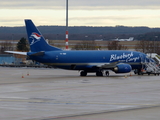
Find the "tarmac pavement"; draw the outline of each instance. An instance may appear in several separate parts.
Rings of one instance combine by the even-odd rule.
[[[139,76],[128,73],[127,76],[124,74],[118,74],[111,73],[110,77],[98,77],[94,74],[90,74],[85,77],[80,77],[78,71],[71,71],[58,69],[34,68],[12,68],[0,67],[0,119],[5,120],[51,120],[53,119],[68,120],[72,119],[77,120],[145,120],[149,119],[159,120],[160,116],[160,81],[159,76],[149,76],[145,75],[143,76]]]

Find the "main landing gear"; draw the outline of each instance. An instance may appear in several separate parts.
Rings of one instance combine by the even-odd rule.
[[[87,72],[85,71],[81,71],[80,74],[80,76],[87,76]]]
[[[101,71],[97,71],[96,74],[96,76],[103,76],[103,72]]]
[[[96,71],[96,76],[103,76],[104,74],[105,71],[105,76],[106,75],[107,76],[109,76],[109,71],[106,71],[98,70],[100,71]],[[80,72],[80,76],[87,76],[88,71],[84,71],[84,70]]]
[[[109,71],[107,71],[105,72],[106,76],[109,76]]]

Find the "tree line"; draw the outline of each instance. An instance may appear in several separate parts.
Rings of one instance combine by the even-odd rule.
[[[150,32],[160,32],[160,28],[156,28],[142,27],[137,27],[121,26],[117,26],[113,27],[109,26],[99,26],[101,27],[95,26],[70,26],[69,25],[68,30],[71,34],[142,34]],[[44,34],[64,34],[66,29],[66,26],[38,26],[38,29]],[[0,34],[25,34],[26,32],[25,26],[19,27],[5,27],[1,26],[0,29]]]
[[[69,26],[68,30],[69,32],[69,39],[72,40],[94,40],[98,39],[109,40],[119,38],[119,39],[123,38],[125,39],[130,37],[134,37],[137,40],[142,40],[144,37],[145,39],[146,40],[150,40],[154,37],[152,36],[160,36],[160,28],[139,27],[131,27],[123,26],[107,27],[102,27],[84,26]],[[46,39],[53,40],[64,40],[65,38],[65,26],[38,26],[38,28],[42,33]],[[21,39],[22,36],[27,37],[25,28],[24,26],[22,27],[0,27],[0,40],[17,40]]]

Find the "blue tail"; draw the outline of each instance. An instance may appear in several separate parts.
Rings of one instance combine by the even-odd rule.
[[[25,20],[26,29],[27,33],[30,46],[31,52],[35,52],[46,51],[51,51],[62,50],[59,48],[57,48],[49,45],[46,41],[42,35],[31,20]]]

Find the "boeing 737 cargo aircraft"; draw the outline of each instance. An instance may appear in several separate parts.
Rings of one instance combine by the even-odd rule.
[[[150,61],[150,58],[147,58],[147,55],[143,53],[134,51],[118,50],[73,50],[63,50],[59,48],[51,46],[48,44],[40,32],[36,27],[31,20],[27,19],[25,21],[26,29],[30,46],[30,52],[24,53],[26,52],[5,51],[11,53],[27,55],[29,59],[51,66],[58,68],[60,68],[70,70],[74,70],[81,71],[79,76],[86,76],[88,72],[89,73],[91,72],[95,72],[97,76],[103,76],[104,71],[108,77],[109,73],[108,70],[112,70],[116,73],[127,73],[131,71],[136,69],[140,74],[141,70],[142,66],[143,68],[143,63],[147,61]]]

